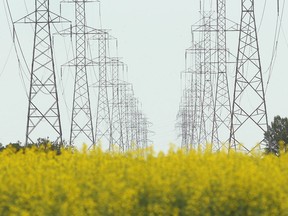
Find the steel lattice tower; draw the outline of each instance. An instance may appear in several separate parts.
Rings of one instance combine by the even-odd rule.
[[[113,134],[113,140],[110,140],[110,143],[114,145],[118,145],[121,152],[125,150],[125,144],[123,138],[123,120],[121,117],[120,95],[120,84],[119,75],[120,69],[124,70],[125,65],[117,58],[111,58],[112,81],[112,92],[111,113],[112,130]]]
[[[179,114],[178,112],[179,126],[181,131],[182,141],[181,147],[187,151],[191,149],[197,149],[203,141],[200,136],[203,135],[203,131],[201,131],[201,121],[203,114],[202,110],[203,108],[203,102],[204,86],[204,75],[203,71],[204,61],[205,48],[203,46],[203,41],[197,42],[196,43],[193,39],[191,48],[186,49],[185,55],[186,63],[188,66],[184,72],[185,76],[185,89],[183,90],[183,94]]]
[[[87,72],[87,68],[88,64],[91,64],[91,60],[87,59],[87,38],[89,34],[95,34],[94,29],[89,28],[86,23],[86,3],[91,2],[97,2],[97,0],[64,0],[60,3],[75,3],[75,24],[72,28],[62,32],[62,35],[75,35],[76,54],[75,58],[66,64],[66,66],[71,66],[75,67],[75,73],[74,88],[73,99],[72,112],[70,134],[70,144],[75,144],[77,139],[80,142],[89,142],[93,144],[95,143],[94,137],[94,133],[90,101],[90,96],[88,82]]]
[[[212,143],[215,151],[220,148],[218,134],[218,125],[214,123],[219,120],[219,118],[223,112],[223,97],[227,97],[228,84],[226,75],[226,37],[225,16],[225,12],[219,20],[221,20],[222,33],[223,37],[220,37],[221,40],[217,40],[218,34],[218,27],[220,24],[216,25],[215,19],[213,17],[213,12],[201,10],[200,14],[201,18],[199,22],[192,26],[192,46],[186,50],[185,56],[186,66],[185,73],[190,78],[185,81],[185,90],[184,88],[178,119],[180,119],[180,124],[182,139],[182,148],[188,150],[192,148],[197,148],[202,145],[204,149],[207,143]],[[225,10],[225,6],[221,5],[221,10]],[[215,111],[219,112],[215,118]],[[221,73],[216,73],[221,69],[222,69]],[[223,81],[223,76],[225,76],[226,80]],[[222,47],[220,52],[218,47]],[[230,113],[226,113],[230,118]],[[213,142],[216,138],[217,142]],[[220,64],[218,62],[220,58]],[[216,94],[218,98],[216,100]]]
[[[120,114],[122,122],[122,131],[123,141],[125,144],[124,146],[125,150],[131,149],[131,141],[132,137],[130,128],[131,122],[129,112],[130,108],[129,99],[128,101],[129,96],[133,90],[132,85],[132,84],[122,81],[123,82],[119,83],[119,92],[120,102],[119,100],[120,108]]]
[[[263,141],[263,134],[267,129],[268,125],[265,96],[264,91],[262,74],[257,33],[254,10],[254,0],[242,0],[242,8],[240,28],[236,71],[232,109],[232,119],[229,142],[230,144],[229,148],[236,149],[241,146],[240,143],[244,140],[241,140],[241,136],[247,136],[247,132],[253,130],[253,134],[258,133],[258,131],[262,138],[258,138],[257,142],[261,141],[261,147],[266,147]],[[244,147],[246,151],[250,151],[248,147]]]
[[[226,0],[217,0],[217,65],[218,69],[217,74],[216,88],[214,108],[213,127],[212,138],[211,142],[215,147],[221,148],[221,145],[228,141],[231,123],[231,107],[229,90],[227,74],[227,60],[226,37],[226,30],[227,32],[226,23]]]
[[[181,99],[181,103],[178,115],[177,116],[178,119],[180,120],[180,124],[178,126],[180,127],[182,140],[181,144],[181,148],[185,150],[186,151],[188,151],[190,146],[189,141],[190,140],[189,127],[191,125],[189,120],[190,120],[192,113],[191,111],[190,100],[188,100],[189,94],[191,90],[189,89],[184,89],[183,91],[183,95]]]
[[[210,142],[212,137],[213,116],[214,100],[214,80],[213,76],[215,73],[212,63],[212,40],[211,36],[212,30],[212,12],[203,12],[203,37],[204,35],[203,41],[204,55],[202,81],[201,97],[200,101],[202,114],[201,112],[199,144],[205,144]]]
[[[134,95],[132,84],[120,79],[120,69],[124,70],[125,64],[119,60],[118,56],[114,57],[110,57],[111,47],[108,40],[115,39],[109,35],[107,30],[99,29],[87,26],[86,19],[86,3],[91,2],[99,2],[96,0],[64,0],[60,3],[73,3],[75,6],[75,25],[61,31],[57,34],[64,35],[68,35],[75,40],[76,48],[75,57],[62,66],[75,67],[75,78],[74,82],[72,116],[70,134],[70,145],[81,142],[92,143],[91,146],[95,146],[95,141],[109,142],[109,150],[113,150],[113,145],[118,145],[121,152],[133,148],[141,148],[146,147],[149,141],[148,136],[149,132],[148,127],[150,123],[139,108],[139,102]],[[63,21],[68,22],[69,21],[49,11],[49,0],[35,0],[36,11],[17,21],[17,23],[35,23],[35,28],[33,58],[31,73],[31,79],[29,101],[29,107],[26,143],[34,141],[30,136],[33,131],[34,134],[37,127],[44,122],[46,123],[45,131],[46,135],[50,133],[47,124],[56,134],[56,138],[55,142],[62,142],[62,135],[57,91],[51,39],[50,24],[59,23]],[[93,130],[93,125],[89,89],[90,83],[88,82],[87,67],[92,67],[96,70],[96,65],[98,69],[98,73],[93,74],[96,80],[95,86],[98,88],[98,96],[95,97],[96,125],[96,131]],[[90,49],[90,40],[98,40],[98,45],[97,54],[95,55],[97,60],[93,59],[95,52]],[[87,51],[91,55],[87,58]],[[40,99],[44,99],[45,94],[45,103]],[[116,50],[118,49],[116,42]]]
[[[60,117],[56,79],[51,36],[51,24],[68,21],[50,11],[49,4],[49,0],[35,0],[35,11],[15,22],[16,23],[34,23],[34,41],[32,61],[32,65],[30,75],[30,83],[29,94],[28,111],[26,135],[26,146],[29,142],[34,144],[40,133],[45,134],[44,139],[47,135],[56,143],[62,143],[62,133]]]
[[[146,116],[142,113],[141,114],[141,121],[140,125],[141,129],[141,144],[142,144],[141,148],[146,149],[144,148],[148,148],[148,145],[150,141],[148,137],[149,137],[149,133],[150,133],[152,132],[148,130],[148,129],[151,124],[151,122],[149,122]]]
[[[138,149],[138,144],[139,139],[137,131],[138,127],[137,114],[137,108],[138,102],[136,98],[131,94],[132,95],[128,95],[128,100],[129,108],[128,112],[129,118],[131,122],[129,126],[128,124],[128,129],[130,130],[131,136],[131,147],[134,149]]]
[[[103,30],[98,30],[98,33],[90,38],[94,40],[98,40],[98,55],[97,60],[92,64],[97,63],[99,75],[98,80],[95,86],[98,88],[96,123],[96,137],[98,137],[97,141],[103,144],[109,144],[109,150],[113,151],[116,145],[118,150],[123,152],[132,148],[141,148],[148,145],[148,130],[149,122],[142,119],[145,119],[143,114],[139,108],[139,103],[134,94],[132,84],[120,79],[120,71],[124,72],[125,64],[119,60],[119,57],[109,57],[109,48],[108,41],[115,39],[109,35],[107,31]]]
[[[72,66],[76,67],[76,73],[75,86],[73,116],[77,120],[72,121],[71,134],[74,135],[74,139],[82,133],[92,141],[92,147],[101,142],[106,147],[108,143],[109,150],[113,151],[116,144],[119,151],[124,151],[131,148],[131,143],[138,141],[133,139],[136,135],[136,130],[140,130],[136,122],[137,118],[131,117],[135,106],[129,98],[135,98],[131,84],[124,83],[126,82],[120,79],[119,75],[120,69],[124,70],[124,63],[120,61],[118,56],[114,57],[110,57],[111,49],[110,41],[115,39],[104,29],[97,29],[86,25],[85,7],[85,3],[92,1],[87,0],[78,1],[76,0],[64,0],[63,3],[75,2],[76,16],[76,25],[70,29],[67,29],[61,32],[62,35],[76,34],[76,58],[68,62],[63,66]],[[98,94],[95,101],[96,110],[95,129],[93,132],[91,114],[90,101],[86,67],[90,66],[98,70],[96,75],[96,81],[92,86],[97,88]],[[98,56],[92,59],[86,58],[86,48],[88,45],[88,41],[96,40],[97,53],[91,52],[92,57]],[[134,131],[132,131],[132,125],[135,126]],[[84,121],[75,117],[88,120]],[[81,125],[79,123],[86,123]],[[116,49],[117,51],[117,42]]]
[[[111,119],[111,112],[109,104],[108,90],[108,86],[111,85],[108,81],[107,56],[107,42],[109,39],[109,35],[107,32],[103,31],[104,32],[98,35],[98,51],[99,65],[98,90],[98,100],[97,104],[96,123],[96,130],[95,141],[97,142],[102,141],[100,142],[105,142],[105,141],[109,143],[109,149],[111,150],[113,142],[112,122]]]
[[[203,93],[202,88],[203,90],[203,57],[205,50],[202,46],[200,41],[195,44],[194,50],[195,54],[195,70],[193,74],[192,81],[192,88],[194,89],[193,93],[194,97],[191,99],[194,99],[193,106],[193,112],[192,123],[190,123],[192,126],[191,136],[191,140],[190,142],[193,146],[194,148],[199,147],[197,146],[201,144],[201,137],[200,139],[201,129],[201,122],[202,110],[202,106],[201,102],[203,97],[202,95]]]

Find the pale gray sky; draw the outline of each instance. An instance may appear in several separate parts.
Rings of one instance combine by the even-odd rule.
[[[129,67],[129,80],[134,86],[135,94],[142,103],[144,112],[153,124],[152,130],[156,133],[152,138],[156,150],[162,149],[166,151],[170,142],[180,146],[181,140],[176,140],[177,134],[175,127],[177,113],[181,94],[180,73],[185,67],[184,57],[185,49],[190,46],[191,39],[190,26],[199,20],[199,0],[183,0],[179,1],[155,0],[138,1],[132,0],[106,0],[101,2],[102,28],[111,29],[111,34],[119,39],[119,55]],[[4,144],[9,142],[24,141],[27,111],[27,99],[21,79],[23,75],[19,70],[5,11],[6,6],[3,0],[0,7],[0,22],[1,26],[0,43],[0,142]],[[288,76],[286,63],[288,54],[288,15],[287,6],[285,3],[282,25],[280,32],[277,55],[267,92],[267,104],[269,121],[270,123],[275,115],[288,116],[288,102],[286,98],[288,94],[287,80]],[[277,7],[275,0],[255,0],[256,14],[256,20],[259,27],[263,11],[264,13],[259,34],[260,51],[262,62],[265,87],[269,75],[267,71],[272,55],[272,50],[276,24]],[[29,59],[31,54],[32,28],[28,25],[19,27],[19,34],[30,67]],[[24,0],[8,0],[11,8],[13,19],[15,20],[27,14]],[[240,22],[240,0],[227,1],[227,17],[236,22]],[[88,13],[88,24],[92,26],[99,26],[99,20],[95,12],[99,10],[96,3]],[[64,138],[69,139],[69,118],[66,110],[62,106],[62,114]],[[237,33],[232,33],[233,37],[228,35],[231,51],[237,47]],[[51,0],[50,4],[54,11],[58,13],[58,5],[59,1]],[[27,9],[29,12],[34,10],[34,2],[26,0]],[[73,16],[72,7],[68,6],[66,10]],[[229,75],[232,79],[235,73],[233,69]],[[281,9],[285,0],[280,0]],[[54,44],[61,43],[59,37]],[[59,74],[59,65],[63,62],[57,61]],[[267,6],[264,10],[265,1]],[[28,81],[24,78],[26,85]]]

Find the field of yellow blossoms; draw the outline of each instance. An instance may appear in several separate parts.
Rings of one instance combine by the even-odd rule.
[[[220,152],[214,153],[192,151],[186,154],[180,150],[171,150],[166,154],[161,153],[155,154],[150,148],[144,152],[112,153],[104,152],[100,149],[89,151],[85,148],[78,152],[63,149],[61,156],[52,151],[47,152],[34,148],[22,150],[16,153],[13,149],[8,148],[0,153],[0,215],[32,216],[47,215],[55,216],[59,215],[80,216],[93,215],[114,216],[145,215],[149,216],[158,215],[216,216],[235,215],[244,216],[248,215],[255,216],[259,215],[276,216],[288,215],[288,154],[280,157],[272,156],[249,156],[242,154]]]

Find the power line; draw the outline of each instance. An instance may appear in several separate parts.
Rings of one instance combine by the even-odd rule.
[[[273,45],[272,54],[271,58],[270,63],[267,70],[269,73],[267,82],[266,86],[265,93],[266,94],[270,81],[274,67],[276,61],[278,49],[278,45],[279,41],[280,33],[282,26],[283,17],[284,13],[285,3],[286,0],[283,0],[282,8],[281,12],[280,21],[279,18],[279,13],[278,13],[275,30],[274,34],[274,38]],[[276,2],[279,4],[279,1]]]
[[[0,79],[1,77],[4,73],[8,62],[11,54],[11,52],[13,48],[13,44],[11,44],[7,57],[4,64],[0,73]]]
[[[29,68],[20,43],[17,32],[15,30],[14,22],[13,20],[11,11],[10,6],[8,2],[8,0],[6,0],[6,5],[8,10],[8,14],[5,6],[5,12],[7,21],[11,36],[11,38],[13,38],[14,49],[15,51],[18,63],[19,74],[27,99],[28,97],[28,93],[24,79],[23,75],[25,76],[27,80],[29,80],[28,76],[24,71],[23,67],[22,69],[21,61],[19,56],[20,56],[17,49],[17,45],[18,45],[20,52],[21,56],[23,60],[27,71],[29,71]],[[13,31],[12,31],[10,26],[10,22],[12,23],[13,27]],[[15,38],[16,40],[16,45],[15,42]],[[9,19],[10,17],[10,21],[9,23]]]

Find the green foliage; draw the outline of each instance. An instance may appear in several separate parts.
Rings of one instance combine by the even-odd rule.
[[[64,141],[61,143],[52,142],[48,139],[44,138],[38,138],[36,143],[29,143],[26,145],[21,145],[23,144],[19,141],[15,143],[10,143],[4,147],[0,142],[0,151],[2,151],[6,149],[14,149],[12,150],[16,153],[20,151],[21,150],[23,150],[23,153],[25,153],[25,150],[28,149],[36,148],[37,149],[40,151],[48,152],[51,151],[55,151],[58,155],[61,154],[61,150],[64,149],[70,149],[71,147],[67,145],[68,144]]]
[[[288,141],[288,118],[282,118],[279,116],[275,116],[273,122],[271,122],[271,126],[268,126],[268,130],[264,133],[264,137],[268,145],[266,151],[268,153],[272,153],[279,156],[281,151],[282,152],[286,152],[287,145]]]
[[[15,142],[17,143],[10,143],[7,145],[6,145],[5,149],[8,148],[12,149],[12,147],[15,151],[16,152],[20,151],[23,147],[22,146],[20,141]]]

